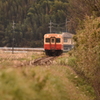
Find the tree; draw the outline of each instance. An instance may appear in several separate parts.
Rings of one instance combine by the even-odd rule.
[[[90,84],[91,82],[95,90],[97,97],[97,99],[95,100],[100,100],[100,25],[99,21],[100,23],[100,18],[88,17],[84,22],[84,23],[81,27],[79,31],[78,31],[76,36],[74,37],[76,44],[75,49],[73,53],[74,53],[76,59],[77,69],[81,71],[80,72],[84,73],[85,77],[90,80]]]

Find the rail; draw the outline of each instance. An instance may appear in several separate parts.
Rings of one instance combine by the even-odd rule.
[[[11,50],[16,51],[38,51],[41,52],[39,51],[43,52],[44,50],[44,48],[26,48],[14,47],[15,48],[9,47],[0,47],[0,50],[5,51],[13,51]]]

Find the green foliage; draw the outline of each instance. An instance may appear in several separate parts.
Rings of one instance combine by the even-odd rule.
[[[83,91],[86,95],[89,95],[93,97],[94,100],[95,96],[94,94],[95,94],[94,91],[94,90],[91,84],[88,84],[88,83],[84,78],[80,77],[79,76],[72,73],[70,75],[70,72],[68,78],[73,82],[75,83],[76,87]]]
[[[92,85],[93,85],[97,95],[98,100],[100,99],[100,84],[99,86],[100,80],[99,78],[100,74],[100,28],[99,26],[100,22],[100,18],[88,17],[87,18],[84,22],[83,27],[85,28],[81,28],[78,32],[77,30],[76,41],[75,40],[76,44],[75,49],[73,53],[74,53],[76,59],[77,69],[81,70],[84,74],[92,83]]]
[[[15,69],[9,68],[11,69],[2,70],[2,72],[0,74],[0,89],[1,87],[0,92],[0,99],[3,100],[7,99],[8,100],[48,100],[46,99],[51,100],[51,99],[54,100],[63,100],[61,99],[66,100],[66,99],[69,100],[67,96],[66,97],[66,93],[64,87],[65,87],[61,81],[60,80],[58,76],[54,76],[54,74],[50,74],[50,73],[47,69],[43,68],[42,68],[41,72],[40,70],[41,68],[39,67],[35,69],[31,68],[32,69],[25,68],[17,70]]]
[[[75,76],[74,72],[73,75],[71,73],[73,72],[71,70],[65,67],[61,66],[47,66],[50,68],[42,67],[36,66],[38,67],[32,68],[25,67],[23,68],[19,68],[15,69],[15,68],[2,69],[0,73],[0,99],[3,100],[7,99],[8,100],[52,100],[50,99],[55,100],[77,100],[77,96],[75,95],[75,97],[72,97],[73,93],[70,95],[71,90],[68,90],[69,86],[69,85],[74,88],[73,89],[74,94],[75,92],[76,87],[82,88],[80,89],[84,92],[88,91],[87,95],[91,94],[92,88],[87,85],[86,84],[83,80],[82,82],[81,79],[78,79],[74,78]],[[75,83],[78,86],[74,87],[73,86],[72,84],[70,81]],[[91,98],[95,97],[90,95],[90,99],[88,100],[94,100]],[[81,96],[83,95],[82,93],[80,97],[78,97],[78,100],[81,100]],[[70,82],[67,80],[67,76],[69,78]],[[89,99],[85,99],[83,100],[87,100]],[[84,86],[84,90],[83,88]],[[80,92],[81,94],[81,91]]]
[[[57,64],[62,65],[67,65],[67,58],[63,57],[61,57],[57,60]]]
[[[74,67],[77,66],[76,63],[76,58],[74,57],[69,57],[68,60],[67,64],[70,66]]]

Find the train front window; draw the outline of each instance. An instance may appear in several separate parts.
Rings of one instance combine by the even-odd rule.
[[[46,42],[50,42],[50,38],[46,38]]]
[[[56,42],[59,43],[60,43],[60,38],[56,38]]]
[[[55,39],[53,38],[52,38],[52,42],[53,44]]]

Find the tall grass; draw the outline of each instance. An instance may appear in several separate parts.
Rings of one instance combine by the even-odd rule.
[[[67,95],[66,92],[65,86],[64,85],[62,81],[61,83],[61,78],[58,77],[60,76],[55,76],[54,73],[51,73],[50,70],[43,68],[37,67],[36,69],[32,68],[22,68],[14,69],[10,68],[5,70],[1,70],[0,75],[0,100],[52,100],[50,99],[55,100],[70,100]]]
[[[57,58],[55,62],[56,62],[51,65],[41,66],[33,66],[35,65],[28,66],[30,65],[14,67],[18,62],[22,62],[27,60],[29,61],[30,59],[33,60],[41,55],[39,54],[32,54],[18,55],[17,53],[17,57],[14,53],[14,55],[5,54],[7,55],[7,57],[3,54],[1,58],[1,66],[2,66],[0,70],[0,100],[93,100],[93,97],[95,97],[88,94],[86,95],[82,89],[80,90],[76,88],[79,87],[79,88],[83,86],[87,89],[89,87],[85,84],[80,86],[79,82],[80,83],[83,83],[83,81],[79,81],[81,80],[77,78],[77,79],[75,78],[76,74],[73,70],[68,67],[67,66],[67,62],[66,55],[64,58],[64,56]],[[12,63],[15,61],[17,61],[16,63]],[[88,92],[90,90],[89,88]],[[77,85],[78,83],[78,87]],[[92,91],[92,88],[91,89]]]

